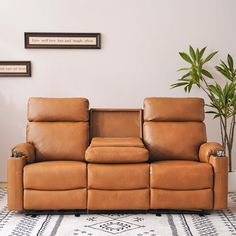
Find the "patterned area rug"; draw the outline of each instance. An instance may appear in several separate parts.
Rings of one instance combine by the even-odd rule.
[[[123,215],[81,215],[80,217],[76,217],[73,215],[44,215],[35,217],[35,218],[7,210],[7,194],[6,189],[0,189],[0,236],[28,236],[35,235],[45,236],[74,236],[78,235],[87,236],[110,236],[115,235],[126,236],[192,236],[199,235],[212,236],[221,235],[225,236],[230,235],[236,235],[236,193],[232,194],[229,194],[229,209],[224,211],[218,211],[206,216],[202,217],[198,215],[170,214],[164,214],[160,217],[153,214],[137,214],[133,215],[129,214]]]

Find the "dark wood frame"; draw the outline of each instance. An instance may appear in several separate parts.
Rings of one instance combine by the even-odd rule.
[[[0,72],[0,77],[31,77],[31,61],[0,61],[0,65],[13,65],[11,66],[18,65],[25,65],[26,67],[26,72],[24,73],[4,73]]]
[[[47,49],[100,49],[101,47],[101,34],[99,33],[51,33],[31,32],[25,32],[25,48],[28,48],[33,49],[31,48],[40,49],[44,48]],[[87,37],[96,38],[96,45],[76,45],[54,44],[30,44],[29,42],[29,38],[31,37],[62,37],[60,38],[67,37],[82,37],[80,38]]]

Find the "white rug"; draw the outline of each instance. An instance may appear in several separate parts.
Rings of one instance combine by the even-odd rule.
[[[229,209],[224,211],[218,211],[203,217],[197,215],[169,214],[168,215],[164,214],[160,217],[153,214],[119,215],[100,215],[94,214],[77,217],[73,215],[46,215],[38,216],[35,218],[7,210],[7,194],[6,189],[0,189],[0,236],[29,236],[33,235],[48,236],[74,236],[78,235],[87,236],[110,236],[114,235],[127,236],[195,236],[199,235],[212,236],[221,235],[225,236],[232,235],[236,235],[236,193],[232,194],[229,194]]]

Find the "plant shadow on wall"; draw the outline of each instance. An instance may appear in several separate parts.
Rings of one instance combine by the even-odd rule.
[[[0,173],[0,178],[3,178],[5,174],[3,170],[6,170],[6,165],[7,159],[10,155],[10,149],[14,144],[19,142],[19,141],[23,142],[25,139],[24,132],[25,134],[25,118],[23,112],[17,108],[16,103],[11,100],[7,102],[3,95],[0,92],[0,112],[1,116],[0,129],[0,141],[1,139],[0,146],[0,168],[1,166]],[[1,183],[1,179],[0,180]]]
[[[210,99],[210,103],[205,105],[210,109],[205,113],[210,113],[214,115],[214,119],[219,118],[222,144],[226,152],[229,157],[229,171],[232,172],[232,152],[234,141],[234,134],[236,119],[236,68],[234,68],[234,62],[232,57],[228,54],[226,62],[221,60],[219,65],[215,66],[215,68],[224,79],[224,84],[220,85],[210,72],[206,68],[206,63],[210,61],[217,53],[217,51],[212,53],[205,57],[204,55],[206,47],[199,49],[197,48],[196,50],[189,46],[189,53],[179,52],[180,56],[190,65],[186,68],[181,68],[177,71],[184,71],[184,75],[175,83],[170,86],[173,88],[180,87],[184,87],[185,92],[190,92],[193,86],[196,86],[204,91]]]

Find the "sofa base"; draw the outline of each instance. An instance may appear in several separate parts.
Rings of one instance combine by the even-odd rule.
[[[41,215],[75,215],[75,217],[79,217],[80,215],[95,214],[156,214],[156,216],[162,216],[162,214],[198,214],[199,216],[203,216],[210,215],[212,211],[200,210],[175,210],[164,209],[160,210],[48,210],[41,211],[33,210],[35,211],[30,210],[24,211],[19,212],[28,216],[35,217]]]

